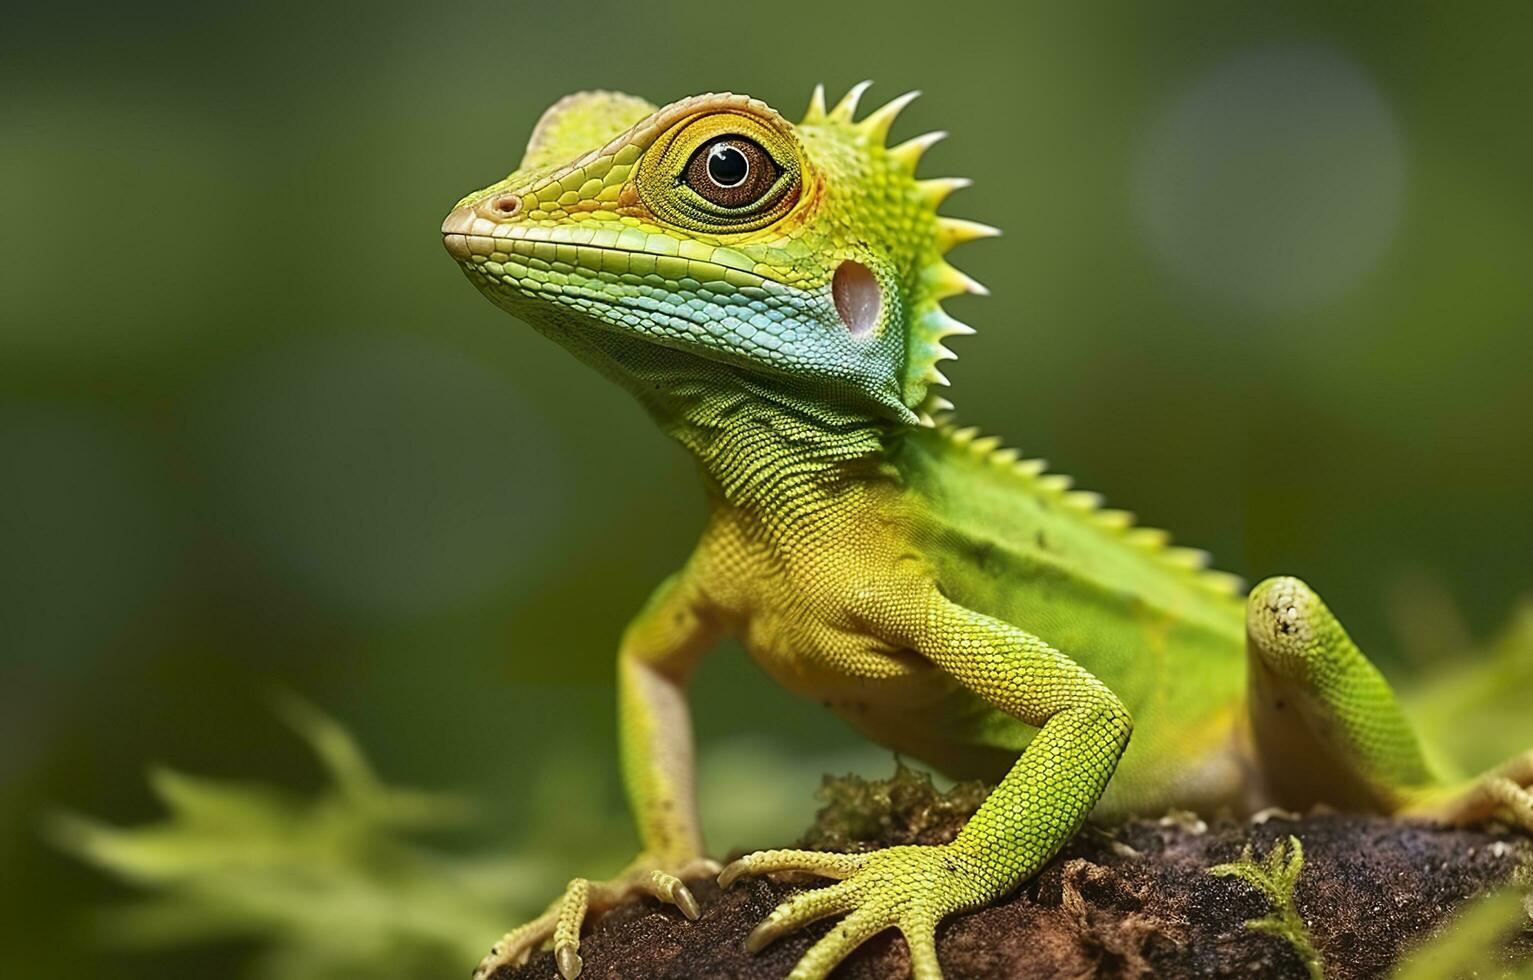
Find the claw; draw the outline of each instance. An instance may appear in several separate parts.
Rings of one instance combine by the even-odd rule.
[[[774,941],[785,930],[770,920],[765,920],[756,926],[746,938],[744,946],[747,953],[754,954],[758,952]]]
[[[721,888],[727,889],[747,870],[747,865],[744,859],[737,859],[722,869],[718,875],[717,882]]]
[[[812,922],[835,916],[845,916],[805,952],[789,975],[789,980],[823,980],[868,938],[890,927],[901,931],[909,944],[914,980],[941,980],[942,974],[936,951],[934,929],[944,916],[964,908],[974,908],[1002,893],[1003,889],[983,874],[983,866],[973,855],[952,845],[905,845],[861,855],[799,850],[762,851],[734,862],[721,872],[720,884],[726,887],[741,875],[803,870],[822,878],[842,879],[835,884],[796,893],[774,909],[744,940],[744,951],[754,955],[782,936],[800,930]]]
[[[561,946],[555,950],[555,958],[560,975],[566,980],[576,980],[582,971],[583,961],[574,947],[568,946]]]
[[[677,876],[657,870],[650,873],[648,889],[653,896],[663,901],[674,904],[689,919],[694,921],[701,915],[697,901],[685,884]]]
[[[696,921],[700,915],[700,908],[691,891],[682,883],[674,889],[673,902],[689,920]]]

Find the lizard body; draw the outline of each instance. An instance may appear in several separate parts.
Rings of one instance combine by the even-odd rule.
[[[936,213],[959,180],[916,178],[916,164],[933,135],[886,147],[885,136],[907,95],[857,121],[861,85],[831,109],[818,91],[800,124],[743,95],[700,95],[659,109],[631,96],[594,91],[563,99],[540,120],[517,172],[460,202],[442,225],[446,247],[483,294],[624,386],[697,460],[713,506],[695,552],[629,625],[618,651],[622,763],[644,850],[615,880],[576,879],[543,916],[503,937],[478,969],[483,978],[550,941],[563,976],[579,975],[579,931],[588,911],[641,890],[699,914],[682,879],[708,867],[693,802],[691,734],[684,689],[690,670],[720,634],[733,631],[774,679],[836,711],[867,736],[956,776],[983,776],[999,785],[953,843],[853,855],[767,850],[735,861],[719,878],[792,869],[840,880],[786,901],[749,938],[752,949],[820,917],[843,917],[795,966],[794,980],[821,978],[864,939],[892,925],[905,933],[917,978],[940,977],[933,930],[945,915],[998,898],[1033,874],[1092,813],[1105,818],[1183,808],[1337,805],[1472,821],[1498,811],[1533,826],[1533,755],[1478,779],[1455,784],[1434,771],[1387,685],[1316,596],[1295,578],[1268,579],[1245,597],[1233,577],[1203,569],[1203,554],[1179,547],[988,439],[938,420],[950,406],[936,393],[947,338],[970,331],[942,310],[943,299],[983,288],[946,262],[946,252],[995,229]]]

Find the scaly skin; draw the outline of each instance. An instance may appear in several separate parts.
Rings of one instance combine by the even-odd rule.
[[[1433,772],[1389,688],[1314,594],[1294,578],[1269,579],[1242,601],[1233,578],[1202,569],[1202,553],[1177,548],[1032,462],[933,418],[950,406],[933,392],[946,337],[971,331],[942,311],[942,299],[983,289],[942,258],[952,246],[996,233],[989,226],[936,215],[938,204],[964,181],[916,179],[916,163],[935,135],[886,148],[884,137],[907,96],[855,121],[860,85],[829,111],[820,91],[796,127],[760,102],[734,95],[701,95],[660,109],[625,94],[571,95],[544,114],[516,173],[462,200],[442,226],[446,247],[485,296],[622,384],[698,461],[713,507],[695,552],[629,626],[618,653],[622,765],[642,844],[641,856],[612,882],[575,879],[545,915],[501,939],[477,970],[483,978],[550,941],[564,977],[580,973],[579,930],[588,913],[643,891],[699,914],[681,878],[709,867],[695,815],[686,677],[719,635],[730,631],[784,685],[825,702],[872,738],[951,773],[999,779],[997,788],[953,843],[854,855],[768,850],[738,860],[719,879],[790,869],[840,880],[786,901],[749,937],[752,950],[819,917],[844,916],[794,967],[794,980],[821,978],[871,934],[896,926],[908,939],[916,978],[940,977],[933,930],[944,916],[999,898],[1034,873],[1087,819],[1186,807],[1336,804],[1470,821],[1496,812],[1533,825],[1533,755],[1477,780],[1450,784]]]

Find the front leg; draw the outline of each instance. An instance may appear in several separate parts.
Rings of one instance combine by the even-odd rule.
[[[624,776],[642,847],[638,856],[613,879],[599,882],[577,877],[540,917],[504,935],[474,972],[475,980],[491,977],[503,966],[520,964],[540,945],[552,940],[557,967],[565,980],[575,980],[583,968],[578,951],[581,928],[588,914],[618,905],[634,894],[647,894],[675,905],[689,918],[698,918],[698,905],[681,878],[716,872],[719,866],[704,856],[695,803],[691,722],[683,687],[692,667],[718,636],[719,629],[697,584],[698,576],[690,567],[663,583],[625,632],[618,659],[619,734]]]
[[[991,704],[1040,729],[1011,770],[952,843],[938,846],[900,846],[862,855],[801,851],[763,851],[733,862],[719,877],[724,886],[742,874],[794,869],[843,880],[837,885],[796,895],[769,915],[746,941],[753,952],[784,933],[826,916],[845,914],[843,920],[802,957],[789,980],[822,979],[864,940],[893,925],[908,939],[915,980],[935,980],[942,975],[935,950],[935,927],[946,915],[992,902],[1034,874],[1076,831],[1103,792],[1130,737],[1131,719],[1118,698],[1092,674],[1040,639],[1006,623],[956,605],[931,587],[910,589],[877,604],[869,617],[868,630],[880,641],[920,654]]]

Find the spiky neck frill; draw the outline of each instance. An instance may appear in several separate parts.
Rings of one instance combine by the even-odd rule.
[[[902,400],[924,424],[930,425],[935,415],[953,406],[932,388],[949,384],[938,365],[957,356],[945,344],[950,337],[975,333],[972,328],[949,315],[942,306],[944,300],[964,293],[986,295],[985,287],[947,261],[946,254],[961,243],[999,235],[999,230],[987,224],[937,214],[947,196],[971,183],[962,177],[917,178],[915,172],[923,155],[947,135],[940,131],[926,133],[892,146],[885,143],[898,114],[920,94],[912,91],[896,98],[857,121],[855,115],[868,81],[854,86],[834,107],[827,109],[823,86],[817,86],[798,130],[802,138],[850,151],[835,157],[842,196],[856,212],[857,223],[866,226],[886,225],[879,231],[903,268],[905,299],[905,361],[899,389]]]

